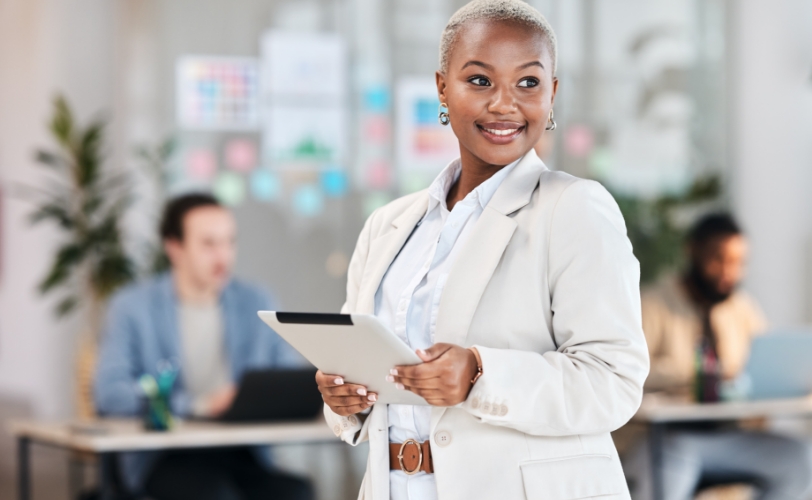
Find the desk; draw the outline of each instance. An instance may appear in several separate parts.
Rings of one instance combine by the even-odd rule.
[[[663,490],[662,479],[657,471],[661,470],[664,434],[669,424],[679,423],[740,420],[754,418],[812,416],[812,396],[808,397],[788,399],[744,401],[699,404],[683,398],[678,398],[652,393],[644,396],[641,406],[632,420],[648,424],[651,459],[653,496],[655,500],[663,499]]]
[[[65,422],[46,422],[16,420],[8,422],[8,430],[18,441],[18,499],[31,500],[30,445],[36,443],[68,449],[73,451],[94,453],[99,456],[99,475],[102,498],[109,498],[112,494],[112,487],[110,483],[113,454],[117,452],[241,446],[340,442],[320,417],[316,421],[266,424],[231,424],[196,421],[179,421],[171,432],[144,431],[140,420],[131,419],[103,419],[87,423]]]

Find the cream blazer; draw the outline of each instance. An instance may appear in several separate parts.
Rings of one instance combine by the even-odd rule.
[[[436,328],[436,341],[478,347],[485,371],[463,404],[448,408],[432,408],[431,443],[439,499],[560,500],[587,498],[626,499],[630,497],[610,432],[625,424],[638,409],[649,365],[647,348],[641,325],[639,267],[626,234],[624,221],[614,200],[599,183],[548,170],[532,149],[502,183],[480,218],[452,268],[441,297]],[[421,191],[396,200],[374,212],[365,223],[349,266],[345,313],[374,314],[374,298],[383,276],[427,208],[428,192]],[[356,435],[346,441],[353,445],[368,440],[370,448],[367,469],[360,491],[360,499],[389,499],[388,418],[385,406],[375,406]],[[360,416],[340,417],[325,406],[326,422],[339,434]]]

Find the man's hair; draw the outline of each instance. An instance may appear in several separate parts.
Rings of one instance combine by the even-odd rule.
[[[740,227],[731,215],[724,213],[716,213],[703,216],[697,221],[691,229],[688,234],[687,240],[689,244],[700,247],[714,238],[741,235],[742,231]]]
[[[515,22],[532,28],[544,37],[547,42],[553,62],[552,75],[555,75],[557,63],[557,45],[556,36],[552,28],[544,16],[535,8],[520,0],[475,0],[462,7],[452,15],[441,36],[440,53],[440,71],[447,74],[450,53],[461,29],[467,22],[486,20]]]
[[[222,207],[216,198],[209,194],[205,193],[191,193],[176,197],[168,201],[165,206],[160,227],[160,235],[162,240],[172,240],[183,241],[183,224],[185,216],[191,211],[197,208],[206,207]]]

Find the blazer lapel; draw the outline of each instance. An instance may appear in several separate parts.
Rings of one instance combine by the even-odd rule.
[[[386,272],[420,220],[426,213],[428,201],[428,194],[424,193],[402,214],[392,221],[393,229],[385,233],[371,241],[368,257],[361,283],[357,307],[357,312],[363,314],[374,314],[374,305],[375,295]]]
[[[540,174],[547,169],[532,149],[504,180],[483,212],[453,265],[441,296],[436,327],[436,341],[464,345],[472,321],[481,297],[518,225],[510,215],[528,204],[538,184]]]

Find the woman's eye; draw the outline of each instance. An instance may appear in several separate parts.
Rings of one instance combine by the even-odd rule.
[[[518,85],[520,87],[524,87],[526,88],[538,86],[539,82],[537,79],[533,78],[527,78],[522,80],[521,80]]]
[[[479,86],[488,86],[491,84],[490,83],[486,78],[478,76],[477,76],[470,78],[468,81],[473,84]]]

